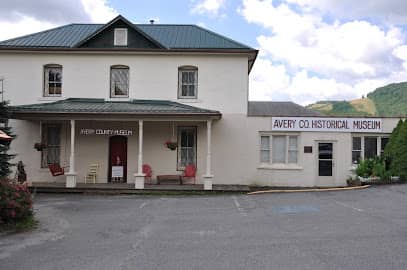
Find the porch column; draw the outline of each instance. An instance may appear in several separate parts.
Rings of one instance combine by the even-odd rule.
[[[144,178],[145,176],[142,171],[143,157],[143,120],[139,120],[139,136],[138,155],[138,168],[137,173],[133,176],[135,176],[135,189],[144,189]]]
[[[68,188],[72,188],[76,187],[76,178],[77,174],[75,171],[75,120],[70,120],[71,137],[70,140],[70,157],[69,170],[66,174],[65,172],[66,178],[66,187]]]
[[[206,172],[204,176],[203,174],[204,182],[204,190],[212,190],[213,174],[212,176],[211,169],[211,142],[212,124],[212,120],[207,120],[207,147],[206,166]]]

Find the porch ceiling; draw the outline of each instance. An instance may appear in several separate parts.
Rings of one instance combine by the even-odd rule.
[[[94,99],[68,98],[68,99],[47,103],[32,104],[15,106],[10,106],[13,119],[37,119],[45,117],[48,118],[79,118],[89,118],[93,119],[97,118],[110,119],[114,118],[122,119],[157,118],[178,118],[183,119],[187,118],[196,119],[221,119],[221,114],[219,111],[204,109],[167,100],[141,100],[119,101],[107,101],[103,99]]]

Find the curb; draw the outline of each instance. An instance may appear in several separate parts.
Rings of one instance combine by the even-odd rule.
[[[321,188],[303,189],[299,189],[289,190],[279,189],[269,190],[250,192],[246,194],[248,195],[266,194],[269,193],[290,193],[309,192],[316,192],[335,191],[353,190],[364,189],[370,187],[370,185],[366,185],[362,186],[350,187],[328,188]]]

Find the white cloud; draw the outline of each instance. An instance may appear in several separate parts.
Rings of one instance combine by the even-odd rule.
[[[36,5],[30,5],[31,1],[26,2],[16,1],[7,1],[5,6],[2,2],[0,9],[0,15],[8,11],[10,16],[2,16],[0,19],[0,40],[4,40],[52,28],[62,24],[66,24],[74,22],[78,22],[85,23],[89,22],[94,23],[105,23],[114,18],[118,13],[110,6],[106,0],[86,0],[64,1],[49,1],[47,0],[35,1]],[[48,12],[49,8],[46,7],[52,3],[53,12]],[[58,16],[53,16],[56,14],[61,14]]]
[[[322,12],[330,14],[334,16],[348,19],[367,18],[373,18],[380,19],[388,23],[395,24],[403,24],[407,23],[407,2],[404,0],[373,0],[365,1],[343,0],[287,0],[287,2],[297,4],[303,8],[312,9],[316,9]]]
[[[274,64],[269,60],[260,57],[256,62],[250,76],[250,100],[272,100],[279,101],[292,100],[303,105],[309,104],[319,100],[329,99],[336,100],[342,100],[350,98],[359,98],[374,89],[389,82],[385,79],[362,79],[353,85],[338,81],[332,78],[326,79],[311,75],[303,69],[290,75],[283,64]]]
[[[0,21],[0,29],[3,29],[0,32],[0,40],[4,40],[9,39],[15,37],[21,36],[35,32],[37,32],[55,27],[56,25],[52,23],[44,22],[38,20],[31,17],[22,16],[19,21],[12,22],[4,21]]]
[[[213,16],[217,16],[222,8],[224,8],[225,4],[225,0],[200,0],[194,5],[192,9],[192,13],[203,14],[208,14]]]
[[[251,72],[251,76],[250,87],[251,88],[250,95],[250,100],[268,100],[272,99],[283,100],[289,96],[284,94],[283,90],[289,87],[290,82],[290,78],[288,74],[284,65],[275,65],[269,60],[262,58],[258,58]],[[275,90],[271,92],[270,89]]]
[[[317,10],[306,7],[300,9],[292,6],[292,2],[300,3],[308,0],[287,0],[276,3],[271,0],[260,1],[256,0],[244,0],[242,6],[239,11],[247,21],[261,26],[271,33],[262,35],[257,38],[263,61],[269,61],[269,66],[260,63],[261,71],[256,70],[257,61],[251,75],[251,98],[256,99],[264,97],[276,99],[287,98],[303,104],[321,99],[340,99],[357,97],[389,82],[402,80],[407,71],[405,35],[401,28],[390,26],[383,27],[364,20],[339,21],[335,20],[328,22],[322,20],[324,14]],[[276,74],[277,67],[286,71],[284,75]],[[281,80],[281,84],[274,81]],[[279,63],[276,67],[273,62]],[[374,88],[365,88],[370,85]]]
[[[108,2],[105,0],[81,0],[83,6],[86,13],[90,16],[91,20],[91,22],[98,23],[105,23],[117,16],[117,11],[108,5]]]

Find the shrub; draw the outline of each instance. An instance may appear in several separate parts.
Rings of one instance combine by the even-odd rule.
[[[397,126],[393,131],[388,144],[385,149],[385,153],[386,157],[389,161],[390,169],[392,174],[399,177],[405,181],[407,178],[407,121],[402,121],[400,120]]]
[[[390,173],[386,169],[385,161],[383,158],[377,157],[373,159],[371,159],[361,160],[356,169],[356,173],[357,175],[365,178],[372,177],[378,177],[382,180],[386,180],[390,178]]]
[[[364,160],[360,160],[360,161],[355,171],[358,176],[366,178],[372,176],[373,172],[373,159],[366,159]]]
[[[33,212],[31,195],[26,185],[22,184],[13,184],[6,180],[0,180],[0,225],[16,224],[32,218],[33,216]]]

